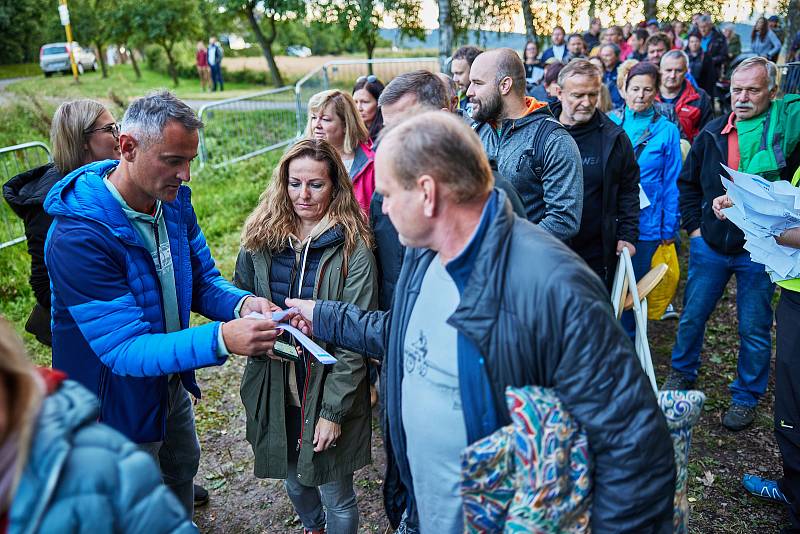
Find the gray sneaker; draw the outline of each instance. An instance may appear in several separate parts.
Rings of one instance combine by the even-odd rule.
[[[676,311],[673,306],[671,302],[666,308],[663,314],[660,319],[661,321],[666,320],[675,320],[679,319],[679,315],[677,311]]]
[[[692,380],[682,373],[673,369],[668,376],[661,388],[662,391],[673,390],[690,390],[694,388],[695,380]]]
[[[756,406],[750,407],[739,404],[732,403],[722,419],[723,426],[732,431],[740,431],[751,425],[754,420],[756,410]]]

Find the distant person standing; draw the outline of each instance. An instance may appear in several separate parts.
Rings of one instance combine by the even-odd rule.
[[[596,17],[591,20],[589,30],[582,35],[587,48],[587,53],[600,44],[600,37],[602,26],[601,20]]]
[[[218,85],[220,91],[224,91],[223,79],[222,74],[221,65],[223,57],[223,50],[216,37],[211,37],[209,41],[209,45],[207,53],[207,61],[210,68],[211,79],[212,81],[212,91],[216,91]]]
[[[722,26],[722,32],[727,41],[728,47],[728,56],[729,64],[742,52],[742,48],[740,36],[735,31],[734,25],[730,23],[727,23]]]
[[[785,33],[784,29],[780,25],[780,20],[778,16],[774,15],[769,17],[768,22],[769,29],[772,30],[781,43],[783,42],[785,37]]]
[[[703,51],[701,44],[701,37],[697,34],[691,34],[688,38],[688,42],[686,51],[689,58],[689,70],[692,77],[703,90],[713,98],[716,93],[716,78],[713,65],[713,61],[710,55]]]
[[[352,95],[355,102],[359,114],[368,130],[370,140],[374,143],[383,127],[383,118],[381,110],[378,104],[378,100],[384,88],[384,84],[374,75],[362,76],[357,79],[353,89]]]
[[[627,55],[623,53],[621,55],[621,60],[632,59],[639,61],[643,61],[647,59],[647,41],[649,37],[649,33],[644,29],[636,29],[628,39],[629,51]]]
[[[564,29],[560,26],[556,26],[553,30],[551,40],[552,46],[545,50],[542,56],[542,62],[546,63],[548,59],[553,58],[563,63],[567,52],[567,46],[565,42],[565,38],[566,34]]]
[[[523,60],[525,67],[527,85],[531,87],[541,81],[544,75],[544,64],[538,59],[538,44],[534,41],[528,41],[523,52]]]
[[[483,51],[475,46],[465,45],[456,50],[452,57],[451,66],[452,76],[458,87],[459,109],[471,116],[471,107],[469,103],[469,99],[466,95],[469,84],[471,66],[475,59]]]
[[[211,89],[210,76],[210,70],[208,60],[208,51],[203,42],[198,40],[196,55],[196,66],[200,81],[202,92]]]
[[[709,15],[703,14],[697,20],[697,27],[700,33],[701,45],[704,52],[711,57],[714,67],[714,81],[716,82],[728,57],[727,41],[723,35],[715,28]]]
[[[778,37],[772,29],[766,18],[760,17],[753,27],[751,34],[751,49],[754,54],[763,57],[772,61],[776,61],[781,49],[781,42]]]

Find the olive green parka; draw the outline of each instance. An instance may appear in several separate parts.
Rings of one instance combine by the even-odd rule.
[[[307,368],[308,386],[304,404],[305,418],[302,425],[302,437],[297,466],[298,483],[308,486],[316,486],[342,478],[371,463],[371,415],[368,374],[365,358],[360,354],[319,343],[337,358],[337,364],[324,365],[313,358]],[[287,374],[291,369],[289,363],[264,357],[249,357],[243,376],[240,391],[246,414],[246,436],[253,449],[255,457],[254,472],[257,478],[286,479],[288,462],[285,413],[288,401]],[[344,270],[344,244],[333,245],[324,251],[317,270],[312,299],[335,300],[352,303],[363,309],[376,309],[378,297],[377,269],[373,254],[360,239],[359,244],[351,254]],[[238,287],[271,300],[269,280],[271,257],[269,250],[251,251],[240,249],[233,281]],[[341,425],[341,435],[334,446],[315,454],[313,443],[315,427],[320,416]],[[274,303],[284,308],[286,303]]]

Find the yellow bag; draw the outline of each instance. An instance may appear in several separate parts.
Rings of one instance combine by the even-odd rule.
[[[659,320],[665,312],[666,308],[673,298],[676,292],[680,276],[680,268],[674,243],[669,245],[660,245],[655,252],[651,261],[651,268],[663,263],[667,265],[668,269],[662,280],[650,293],[647,298],[649,320]]]

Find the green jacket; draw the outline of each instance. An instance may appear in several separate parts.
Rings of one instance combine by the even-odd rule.
[[[302,443],[298,460],[298,482],[308,486],[317,486],[349,475],[371,462],[371,414],[368,376],[365,358],[359,354],[320,343],[338,359],[335,365],[323,365],[313,359],[310,365],[309,382],[305,404],[306,416],[302,431]],[[285,417],[288,394],[285,387],[287,374],[292,367],[287,363],[265,357],[248,357],[240,391],[246,414],[246,436],[253,449],[255,457],[254,472],[256,477],[282,479],[287,477],[287,442]],[[344,244],[330,247],[324,251],[317,271],[313,299],[337,300],[354,304],[363,309],[376,309],[378,297],[377,271],[373,253],[361,242],[350,256],[343,278]],[[251,252],[241,249],[237,260],[233,282],[239,287],[270,300],[269,276],[272,259],[269,251]],[[342,433],[335,446],[319,453],[314,453],[313,440],[316,424],[321,414],[327,419],[341,424]]]
[[[790,94],[772,103],[768,111],[757,117],[736,121],[740,153],[740,162],[738,170],[759,175],[771,181],[783,179],[790,181],[796,169],[788,162],[794,155],[800,141],[800,95]]]

